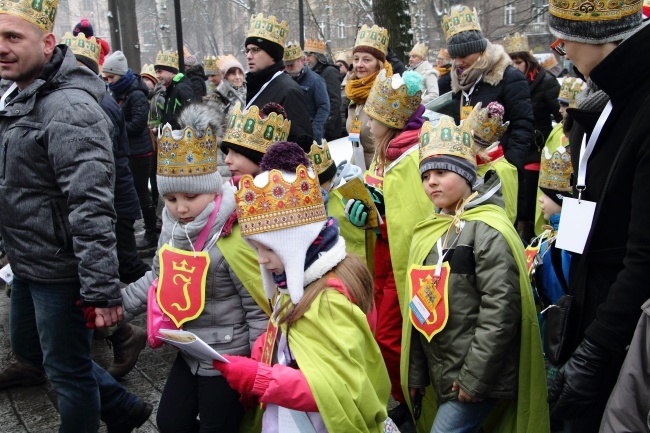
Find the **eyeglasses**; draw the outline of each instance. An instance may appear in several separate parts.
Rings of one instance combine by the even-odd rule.
[[[247,54],[251,53],[253,55],[257,55],[261,50],[262,52],[262,48],[256,47],[245,48],[245,53]]]
[[[562,39],[558,39],[550,45],[550,48],[559,55],[561,56],[565,56],[566,55],[565,44],[563,40]]]

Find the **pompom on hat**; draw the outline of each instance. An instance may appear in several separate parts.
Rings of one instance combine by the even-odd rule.
[[[366,114],[372,118],[391,128],[400,130],[404,128],[408,121],[421,104],[422,86],[422,78],[417,72],[411,71],[406,71],[401,77],[398,73],[386,78],[386,70],[382,69],[375,80],[363,109]]]
[[[79,23],[76,24],[72,32],[74,36],[76,36],[80,33],[84,33],[88,38],[94,36],[94,30],[92,25],[88,19],[86,18],[82,18]]]

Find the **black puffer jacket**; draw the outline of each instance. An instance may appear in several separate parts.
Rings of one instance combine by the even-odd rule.
[[[341,105],[340,76],[339,67],[335,65],[319,62],[311,69],[324,79],[326,84],[330,103],[330,112],[325,125],[324,137],[328,140],[332,140],[340,137],[341,133],[341,122],[340,109]]]
[[[195,65],[187,68],[185,75],[190,81],[197,101],[201,101],[203,97],[207,95],[207,88],[206,81],[208,78],[205,74],[203,66],[199,65]]]
[[[148,122],[149,102],[147,97],[149,90],[140,76],[136,76],[136,78],[122,95],[114,94],[114,98],[120,106],[122,110],[126,124],[126,130],[129,142],[130,156],[138,156],[147,154],[153,152],[153,148],[148,127]]]
[[[559,110],[558,96],[560,89],[560,84],[552,75],[541,67],[533,82],[529,82],[530,95],[533,109],[535,134],[534,143],[528,158],[525,162],[539,162],[542,149],[552,129],[552,119],[559,123],[563,120]]]
[[[163,126],[168,122],[174,131],[180,128],[177,120],[177,116],[184,107],[198,100],[195,95],[190,81],[184,74],[178,73],[166,88],[164,108],[162,113],[161,126]]]

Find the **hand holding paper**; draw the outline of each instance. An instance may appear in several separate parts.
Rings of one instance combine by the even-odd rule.
[[[160,330],[161,339],[183,351],[194,358],[205,361],[212,361],[216,360],[227,364],[229,361],[213,349],[206,343],[194,334],[188,331],[178,330]]]

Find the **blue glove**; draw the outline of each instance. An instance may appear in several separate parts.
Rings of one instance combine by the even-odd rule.
[[[366,225],[369,210],[367,206],[360,200],[350,199],[347,203],[345,209],[345,214],[352,225],[363,229]]]
[[[385,210],[384,197],[383,192],[379,189],[372,186],[366,184],[366,187],[369,192],[378,211],[381,216],[385,215]]]

